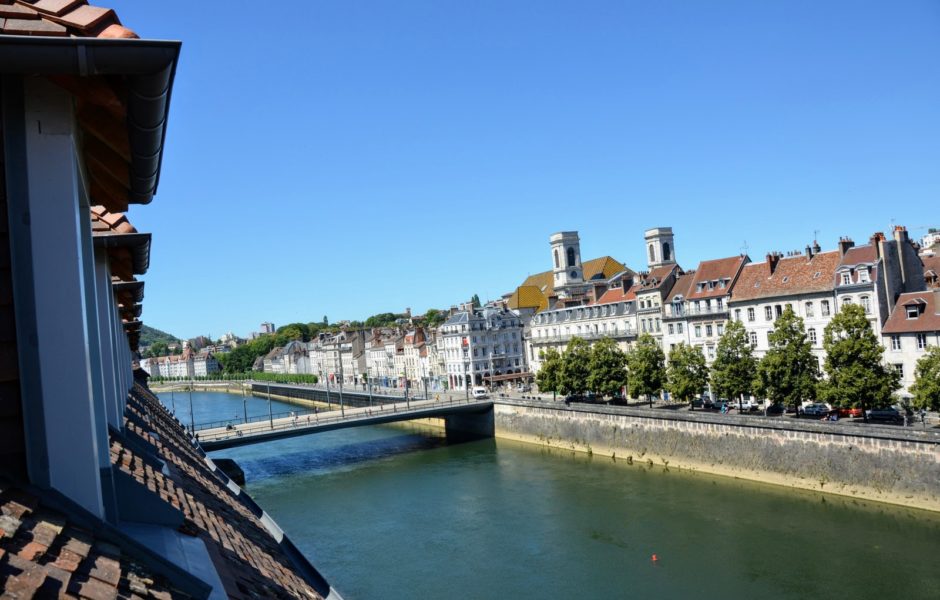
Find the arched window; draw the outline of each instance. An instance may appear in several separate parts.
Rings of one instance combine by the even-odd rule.
[[[559,259],[557,250],[556,248],[553,252],[554,256],[554,260],[555,266],[557,269],[559,266]]]
[[[575,265],[575,253],[573,248],[569,247],[567,250],[567,267],[571,267]]]
[[[669,243],[664,243],[663,246],[663,261],[667,261],[671,260],[670,247]]]
[[[860,302],[866,314],[871,313],[871,302],[869,296],[860,296]]]
[[[649,250],[649,261],[654,263],[655,259],[655,254],[654,245],[650,243]]]

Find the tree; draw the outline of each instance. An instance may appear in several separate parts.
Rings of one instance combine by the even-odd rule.
[[[873,331],[864,310],[860,305],[845,304],[824,330],[823,346],[826,352],[825,369],[828,378],[820,383],[817,389],[822,400],[838,406],[862,407],[864,417],[868,403],[875,407],[881,407],[890,404],[892,394],[899,386],[900,375],[894,370],[883,363],[882,357],[884,350]]]
[[[588,389],[601,396],[612,396],[627,385],[626,355],[610,337],[604,337],[591,347],[588,366],[589,372],[587,383]]]
[[[441,325],[446,319],[446,314],[437,309],[431,308],[426,311],[424,317],[426,325],[431,328],[435,328]]]
[[[695,410],[692,401],[695,396],[703,391],[707,385],[708,379],[708,370],[704,356],[699,348],[680,343],[670,351],[666,386],[669,392],[681,401],[690,403],[690,409]]]
[[[775,404],[799,406],[803,399],[816,399],[816,390],[819,378],[819,367],[818,360],[812,351],[812,345],[806,334],[803,320],[788,306],[774,323],[774,329],[769,334],[769,350],[758,364],[755,391]]]
[[[541,353],[542,364],[536,376],[536,382],[540,392],[552,391],[554,400],[559,389],[560,376],[562,365],[562,357],[560,353],[552,347]]]
[[[638,397],[646,394],[652,408],[652,396],[659,393],[662,389],[666,378],[665,361],[665,356],[658,342],[650,334],[641,334],[637,340],[636,344],[627,356],[630,395]]]
[[[586,390],[588,385],[590,354],[590,348],[584,339],[572,336],[563,355],[558,384],[558,391],[566,395],[580,394]]]
[[[478,295],[479,294],[474,294],[471,300],[473,307],[477,308],[481,307],[481,301]]]
[[[329,325],[329,321],[327,316],[325,314],[322,319],[322,325],[325,327]]]
[[[732,320],[728,324],[717,345],[716,356],[711,369],[712,386],[719,397],[732,398],[739,398],[739,408],[743,409],[743,396],[751,391],[756,374],[756,364],[744,326],[741,322]]]
[[[910,390],[913,395],[913,404],[920,408],[935,410],[940,410],[940,346],[935,346],[930,348],[926,354],[918,360],[915,370],[915,383],[911,386]]]
[[[168,348],[167,343],[161,340],[153,343],[150,347],[148,351],[148,357],[157,357],[164,356],[168,355]]]

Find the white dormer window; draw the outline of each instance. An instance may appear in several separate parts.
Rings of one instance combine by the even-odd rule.
[[[907,319],[916,319],[919,315],[918,307],[916,305],[906,306],[906,311]]]
[[[841,274],[841,285],[848,285],[852,283],[851,279],[851,275],[849,272],[845,272]]]
[[[863,268],[858,271],[858,281],[861,283],[866,283],[870,282],[869,272],[867,268]]]

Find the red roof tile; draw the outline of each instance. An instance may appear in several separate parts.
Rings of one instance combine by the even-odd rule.
[[[85,0],[18,0],[14,3],[4,0],[0,4],[0,34],[13,35],[104,37],[138,38],[134,32],[123,27],[112,9],[88,5]]]
[[[678,296],[682,296],[684,299],[688,297],[689,291],[692,287],[692,284],[696,277],[696,271],[692,271],[679,276],[668,297],[667,302],[673,302]]]
[[[701,299],[724,296],[729,294],[733,283],[747,260],[746,256],[735,256],[726,258],[704,261],[700,263],[686,296],[687,299]],[[712,289],[708,289],[708,282],[725,281],[725,287],[716,284]],[[700,283],[704,284],[701,291],[698,291]]]
[[[124,213],[112,213],[102,206],[92,206],[90,212],[92,223],[92,229],[93,233],[103,234],[112,233],[135,233],[138,231],[130,223],[127,219]]]
[[[940,331],[940,289],[920,292],[906,293],[900,295],[891,314],[882,329],[882,333],[891,334],[902,333],[935,332]],[[918,316],[912,319],[908,319],[906,305],[918,306],[919,312]]]
[[[830,291],[834,290],[834,276],[841,259],[839,251],[819,252],[808,259],[804,254],[777,258],[777,265],[771,275],[768,262],[751,263],[744,266],[738,279],[732,289],[731,302],[764,298]]]

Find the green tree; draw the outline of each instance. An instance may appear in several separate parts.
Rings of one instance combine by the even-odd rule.
[[[394,325],[399,317],[397,314],[387,312],[385,313],[381,313],[371,316],[365,320],[364,325],[367,328],[385,327],[387,326]]]
[[[477,308],[481,307],[481,301],[478,295],[479,294],[474,294],[472,297],[471,301],[473,306]]]
[[[657,341],[649,334],[641,334],[632,350],[627,355],[629,386],[631,396],[639,397],[646,394],[651,408],[653,403],[652,396],[660,393],[666,380],[665,357],[662,349]]]
[[[325,314],[322,319],[322,325],[325,327],[329,325],[329,321],[327,316]]]
[[[536,376],[536,382],[540,392],[545,392],[552,391],[554,400],[559,389],[560,377],[562,365],[562,357],[560,353],[552,347],[541,353],[541,358],[542,362],[539,370]]]
[[[911,386],[910,390],[913,395],[913,404],[920,408],[935,410],[940,410],[940,346],[935,346],[930,348],[926,354],[918,360],[915,370],[915,383]]]
[[[588,389],[601,396],[612,396],[627,385],[626,355],[617,345],[615,341],[608,337],[604,337],[591,347],[589,361],[589,373],[587,382]]]
[[[671,394],[683,402],[689,402],[690,409],[694,410],[692,400],[706,388],[708,381],[708,370],[704,356],[699,348],[680,343],[669,352],[666,387]]]
[[[169,355],[167,343],[161,340],[153,343],[150,347],[148,351],[148,357],[157,357]]]
[[[803,320],[788,306],[774,323],[774,329],[769,334],[769,350],[758,363],[755,384],[755,391],[775,404],[799,406],[802,400],[812,400],[816,398],[816,391],[819,378],[819,367],[818,360],[812,351],[812,345],[807,337]]]
[[[739,402],[739,408],[743,408],[743,396],[752,390],[756,372],[756,364],[745,328],[741,322],[732,320],[728,324],[717,345],[716,356],[711,368],[711,378],[713,388],[719,397],[730,398],[737,398]]]
[[[432,308],[433,309],[428,309],[424,316],[426,325],[431,328],[435,328],[441,325],[446,319],[446,314],[439,310]]]
[[[583,393],[588,387],[588,379],[590,372],[589,366],[591,351],[586,341],[578,337],[572,337],[567,346],[563,355],[558,384],[558,391],[566,395],[579,394]]]
[[[863,308],[855,304],[846,304],[833,318],[824,331],[823,346],[826,352],[825,369],[827,376],[818,386],[819,397],[836,406],[862,407],[864,416],[867,406],[880,407],[890,404],[892,394],[899,386],[900,375],[893,369],[885,365],[882,359],[884,350],[873,331]]]

